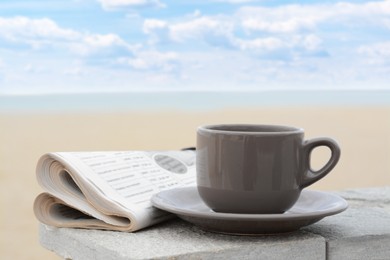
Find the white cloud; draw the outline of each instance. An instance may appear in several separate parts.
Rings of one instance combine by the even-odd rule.
[[[131,52],[134,47],[128,44],[117,35],[115,34],[96,34],[85,32],[81,32],[70,29],[62,28],[52,20],[47,18],[35,19],[24,17],[20,17],[6,18],[0,17],[0,39],[11,44],[21,44],[29,46],[35,49],[40,49],[48,47],[56,49],[64,49],[73,53],[83,55],[91,54],[106,50],[116,50],[120,49],[126,52]]]
[[[292,50],[295,56],[298,55],[299,57],[299,52],[305,52],[313,54],[312,52],[316,52],[322,50],[322,39],[315,35],[311,34],[312,35],[295,35],[291,37],[278,37],[274,36],[264,37],[260,37],[253,39],[246,39],[234,38],[232,41],[232,45],[240,49],[240,50],[252,52],[260,54],[270,54],[275,53],[280,59],[280,51]],[[288,59],[290,58],[288,54],[284,53],[284,58]]]
[[[276,7],[241,7],[237,14],[244,29],[250,31],[263,31],[273,33],[295,33],[304,30],[312,30],[322,23],[336,23],[340,25],[351,24],[355,22],[364,22],[379,23],[385,24],[386,17],[390,14],[390,1],[380,1],[376,2],[371,2],[360,4],[342,2],[334,4],[291,5],[287,5]]]
[[[87,35],[83,37],[84,42],[90,46],[96,47],[98,48],[103,47],[109,47],[115,45],[126,45],[126,42],[121,39],[118,35],[112,34],[101,35],[99,34],[90,34],[92,35]]]
[[[240,20],[236,17],[231,18],[224,16],[200,16],[190,18],[185,21],[169,23],[168,21],[152,19],[145,19],[143,29],[144,33],[151,36],[151,43],[156,43],[160,40],[166,41],[167,40],[178,43],[185,43],[193,42],[199,44],[199,42],[206,42],[212,46],[232,48],[236,48],[241,50],[261,52],[274,51],[278,49],[299,48],[303,50],[312,51],[321,48],[322,41],[320,37],[314,34],[307,33],[302,35],[298,34],[287,34],[289,35],[280,34],[258,36],[255,34],[245,36],[236,34],[240,29]],[[284,30],[289,32],[291,30]]]
[[[359,52],[373,56],[383,56],[390,57],[390,41],[386,42],[383,42],[370,45],[363,46],[358,49]]]
[[[148,6],[158,7],[161,8],[166,6],[158,0],[98,0],[102,6],[103,10],[115,10],[125,8],[130,8]]]
[[[202,41],[206,42],[212,45],[231,45],[231,40],[233,36],[233,31],[234,23],[228,19],[224,19],[220,17],[201,16],[197,11],[196,15],[192,15],[188,20],[188,17],[185,21],[170,23],[167,21],[152,19],[145,19],[143,29],[144,33],[151,37],[151,42],[166,41],[170,41],[178,43],[184,43],[188,41],[196,40],[197,42]]]
[[[118,53],[118,55],[125,53],[130,54],[134,52],[137,47],[131,45],[126,42],[116,34],[84,34],[78,41],[73,43],[69,45],[69,49],[73,52],[82,55],[104,55],[106,52],[110,55],[116,55],[113,53]]]
[[[47,18],[37,19],[33,19],[26,17],[20,17],[8,18],[4,18],[0,17],[0,37],[8,41],[17,42],[23,42],[31,44],[42,42],[48,39],[57,40],[65,40],[69,41],[74,40],[80,37],[79,33],[73,30],[60,28],[55,22]]]
[[[316,35],[312,34],[305,36],[302,41],[303,46],[308,50],[315,50],[319,49],[322,43],[322,39]]]
[[[138,70],[161,70],[167,72],[173,71],[178,60],[178,55],[174,52],[169,52],[147,51],[141,51],[137,53],[136,52],[136,56],[131,58],[125,57],[119,58],[117,61],[119,64],[126,65]]]
[[[235,41],[235,45],[239,47],[242,50],[257,50],[270,51],[282,48],[286,46],[286,45],[281,39],[273,37],[269,37],[265,38],[257,38],[252,40],[248,40],[238,39]]]
[[[172,40],[180,42],[182,41],[194,39],[203,39],[207,40],[206,36],[207,37],[216,36],[225,38],[229,38],[231,36],[233,29],[233,24],[227,20],[221,19],[217,17],[210,17],[205,16],[201,17],[197,17],[189,21],[174,24],[170,26],[170,36]]]
[[[388,84],[390,52],[390,43],[386,37],[386,32],[390,32],[390,0],[364,3],[353,2],[302,4],[235,7],[237,11],[206,15],[198,10],[184,14],[180,14],[180,8],[164,15],[165,19],[157,13],[154,19],[145,19],[142,28],[128,28],[132,44],[115,32],[116,28],[112,28],[112,33],[103,33],[83,31],[75,28],[65,28],[49,18],[36,19],[25,17],[0,18],[0,48],[8,50],[2,53],[3,66],[0,58],[0,71],[4,73],[4,82],[14,82],[26,87],[30,81],[39,85],[102,86],[103,90],[107,85],[129,87],[162,86],[161,82],[180,87],[205,87],[236,88],[242,86],[258,89],[262,87],[287,86],[313,86],[313,82],[326,86],[338,86],[359,83],[363,77],[369,85],[377,78]],[[99,0],[105,10],[134,9],[140,7],[162,7],[164,0],[119,0],[113,1]],[[247,3],[251,0],[212,0],[232,4]],[[142,16],[124,21],[137,21],[128,26],[139,25]],[[139,31],[145,34],[139,38]]]
[[[152,44],[159,43],[157,42],[168,40],[169,42],[169,26],[167,22],[161,20],[155,19],[146,19],[144,22],[143,27],[143,31],[145,34],[150,36],[149,43]]]
[[[367,56],[368,58],[368,62],[372,64],[389,64],[390,58],[390,41],[385,41],[387,42],[383,42],[367,45],[362,46],[357,49],[358,54],[363,54]]]
[[[153,33],[156,30],[164,29],[167,28],[168,24],[168,23],[162,20],[154,19],[147,19],[144,21],[143,28],[143,32],[147,34]]]
[[[356,4],[345,2],[341,2],[337,3],[333,6],[331,11],[333,11],[337,13],[334,15],[344,15],[357,16],[361,17],[366,16],[372,17],[376,15],[386,15],[390,14],[390,2],[387,0],[383,0],[385,1],[376,1],[368,2],[361,4]]]
[[[131,45],[118,35],[113,33],[105,34],[100,34],[88,32],[84,32],[63,28],[53,21],[47,18],[39,19],[35,19],[24,17],[4,18],[0,17],[0,46],[9,49],[11,54],[15,48],[24,48],[26,57],[33,57],[34,63],[28,62],[21,62],[21,72],[29,75],[40,74],[44,71],[50,70],[58,55],[68,54],[65,59],[71,63],[78,61],[77,66],[71,67],[57,67],[62,73],[68,77],[90,77],[85,71],[89,71],[88,67],[102,67],[117,66],[130,67],[135,71],[174,72],[177,67],[178,61],[178,55],[173,52],[160,52],[156,50],[149,51],[141,44]],[[159,25],[152,22],[148,25],[155,30]],[[38,56],[41,57],[42,61],[34,59]],[[42,62],[45,58],[49,62]],[[44,49],[44,52],[36,52]],[[0,68],[2,63],[0,59]]]
[[[267,7],[249,6],[242,7],[231,15],[222,15],[206,16],[199,13],[195,16],[184,16],[181,21],[176,19],[174,21],[153,19],[145,19],[143,29],[144,33],[150,36],[150,43],[154,44],[160,41],[169,41],[182,44],[188,43],[198,44],[202,42],[215,46],[222,46],[250,51],[274,51],[278,49],[290,49],[295,52],[327,53],[323,46],[325,40],[317,33],[322,32],[319,26],[323,25],[335,28],[354,26],[358,23],[364,25],[368,23],[381,26],[385,28],[389,28],[390,1],[380,1],[378,2],[358,3],[312,4],[300,5],[296,4]]]
[[[302,29],[313,29],[318,22],[324,20],[328,16],[328,12],[322,7],[315,5],[316,6],[287,5],[289,6],[273,7],[243,7],[236,13],[244,30],[253,31],[262,31],[274,33],[291,33],[296,32]]]

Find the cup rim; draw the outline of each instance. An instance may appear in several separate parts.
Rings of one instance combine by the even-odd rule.
[[[293,134],[304,133],[304,129],[297,127],[284,125],[264,124],[211,124],[209,125],[203,125],[198,127],[198,132],[208,133],[213,134],[220,134],[241,135],[280,135]]]

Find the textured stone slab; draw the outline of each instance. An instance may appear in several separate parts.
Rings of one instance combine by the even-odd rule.
[[[321,236],[304,232],[299,232],[282,235],[254,237],[248,236],[234,236],[205,232],[179,219],[135,233],[128,233],[104,231],[60,228],[56,228],[40,225],[40,242],[46,248],[55,252],[62,257],[72,259],[147,259],[325,259],[325,240]]]
[[[348,210],[339,214],[323,220],[303,230],[323,236],[327,242],[327,259],[390,259],[390,187],[385,188],[374,188],[345,191],[337,193],[348,200],[350,206]]]
[[[344,191],[336,193],[348,200],[350,208],[340,214],[328,217],[315,224],[293,233],[281,235],[256,237],[244,236],[231,236],[207,232],[178,219],[134,233],[128,233],[105,231],[59,228],[54,228],[40,224],[40,241],[44,247],[55,252],[65,258],[76,259],[365,259],[390,259],[390,187]]]
[[[390,187],[383,187],[379,188],[363,188],[359,189],[347,190],[339,192],[335,192],[346,199],[350,201],[375,202],[375,204],[380,203],[390,204]]]

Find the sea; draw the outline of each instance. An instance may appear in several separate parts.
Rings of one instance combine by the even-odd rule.
[[[80,93],[25,95],[0,95],[0,112],[110,112],[134,110],[151,111],[163,109],[166,110],[186,110],[193,111],[229,108],[272,107],[313,106],[390,106],[390,89],[388,90],[314,90],[240,91],[143,91],[123,92],[101,93]]]

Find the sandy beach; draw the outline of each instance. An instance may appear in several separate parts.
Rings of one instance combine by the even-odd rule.
[[[339,164],[327,177],[310,187],[310,189],[333,190],[390,185],[390,107],[317,107],[253,108],[229,108],[218,110],[181,112],[172,110],[146,111],[130,111],[118,113],[60,113],[54,114],[46,113],[0,113],[0,178],[1,218],[0,259],[59,259],[58,257],[40,246],[38,240],[38,223],[32,211],[32,205],[35,198],[42,190],[35,181],[35,166],[38,159],[42,154],[52,151],[128,150],[173,150],[195,145],[196,127],[203,124],[216,123],[247,123],[292,125],[304,128],[306,138],[328,136],[337,140],[341,146],[342,154]],[[313,155],[313,164],[318,168],[328,155],[326,150],[318,149]]]

